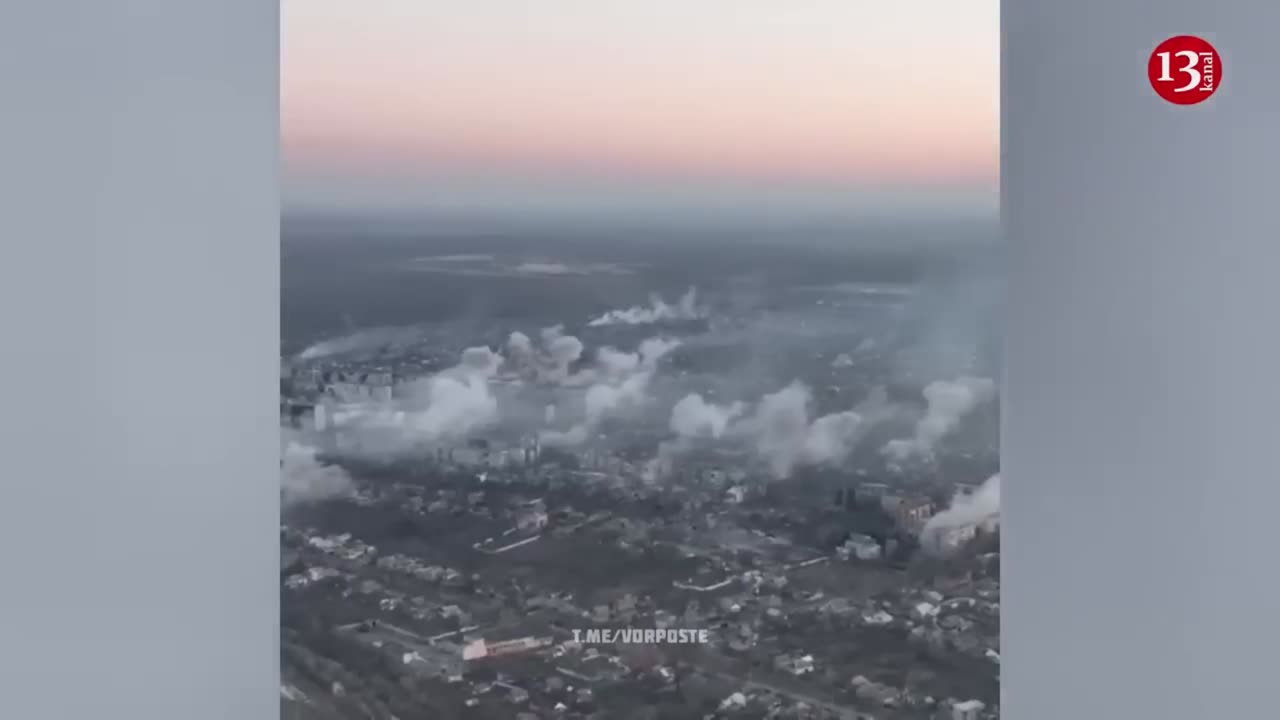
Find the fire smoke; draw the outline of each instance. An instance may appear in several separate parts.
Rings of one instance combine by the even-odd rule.
[[[635,353],[626,353],[610,347],[601,348],[596,355],[596,368],[588,369],[566,379],[571,385],[576,377],[590,382],[583,397],[583,420],[565,431],[550,430],[542,433],[543,444],[565,446],[578,445],[587,441],[594,430],[606,419],[621,412],[643,406],[648,400],[649,387],[660,360],[678,345],[678,341],[657,337],[643,341]]]
[[[696,288],[691,288],[674,304],[669,304],[656,294],[650,297],[650,305],[610,311],[590,321],[588,325],[594,327],[616,325],[639,325],[700,319],[706,316],[706,311],[698,305]]]
[[[284,508],[311,502],[348,496],[355,490],[352,479],[344,469],[335,465],[324,464],[318,458],[319,452],[317,448],[306,443],[292,433],[286,432],[282,434],[281,474],[280,479],[281,501]]]
[[[744,443],[767,464],[775,478],[788,478],[796,468],[803,465],[837,464],[847,459],[862,441],[868,428],[886,417],[887,404],[882,392],[874,392],[856,408],[811,419],[812,396],[807,386],[797,381],[777,391],[764,395],[748,415],[746,404],[714,405],[697,393],[688,395],[673,407],[670,426],[675,438],[662,444],[648,471],[651,476],[668,471],[674,457],[685,451],[698,439],[707,439]]]
[[[894,440],[886,444],[882,450],[883,454],[893,461],[900,462],[915,456],[932,457],[938,442],[957,428],[963,419],[981,405],[994,398],[996,391],[995,382],[985,378],[963,377],[953,381],[936,381],[925,387],[923,393],[927,406],[924,415],[918,420],[913,437]]]
[[[955,497],[949,508],[934,516],[928,521],[921,533],[921,543],[923,547],[936,554],[942,554],[945,550],[942,540],[946,533],[961,530],[965,530],[987,524],[998,524],[1001,502],[1000,475],[996,474],[983,483],[972,495]]]
[[[728,429],[731,422],[738,418],[746,409],[744,403],[738,402],[722,406],[707,402],[701,394],[693,393],[683,398],[673,407],[669,427],[678,437],[688,439],[705,438],[720,439]]]
[[[503,362],[503,357],[486,346],[464,349],[458,365],[431,376],[406,383],[400,387],[400,398],[395,407],[365,408],[346,413],[338,424],[341,430],[371,441],[377,440],[391,448],[406,448],[417,444],[459,439],[495,423],[499,417],[498,401],[488,382],[497,373]]]

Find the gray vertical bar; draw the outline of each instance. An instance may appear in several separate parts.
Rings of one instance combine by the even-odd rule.
[[[55,2],[20,0],[0,5],[0,377],[4,379],[0,428],[0,719],[263,720],[278,716],[278,439],[274,404],[278,371],[277,4],[255,0],[154,0]]]
[[[1275,29],[1280,27],[1280,3],[1256,0],[1140,2],[1136,0],[1005,0],[1003,10],[1003,211],[1012,259],[1003,438],[1004,507],[1003,716],[1015,720],[1086,718],[1187,720],[1276,717],[1273,649],[1280,641],[1276,622],[1277,573],[1274,513],[1280,499],[1277,464],[1280,350],[1276,243],[1280,241],[1280,83]],[[1146,60],[1159,41],[1177,34],[1198,34],[1215,44],[1223,59],[1223,83],[1209,102],[1178,107],[1158,99],[1146,80]]]

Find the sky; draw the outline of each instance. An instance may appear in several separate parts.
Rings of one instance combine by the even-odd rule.
[[[322,0],[282,0],[281,109],[285,208],[586,212],[599,210],[814,213],[884,210],[991,210],[997,198],[999,35],[996,0]]]

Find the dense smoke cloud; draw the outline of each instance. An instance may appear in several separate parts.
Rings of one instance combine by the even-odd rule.
[[[639,404],[644,401],[650,382],[657,370],[659,362],[681,343],[677,340],[660,337],[643,340],[635,353],[621,353],[612,348],[602,348],[599,354],[601,369],[601,379],[587,391],[587,413],[589,422],[594,414],[598,419],[619,406]]]
[[[507,341],[510,369],[517,374],[546,383],[563,383],[571,378],[573,366],[582,358],[585,347],[579,338],[564,333],[563,326],[557,325],[545,328],[540,333],[541,346],[537,348],[527,335],[518,331],[511,333]]]
[[[726,433],[732,421],[736,420],[746,409],[744,403],[736,402],[722,406],[707,402],[701,394],[693,393],[683,398],[673,407],[669,424],[670,429],[680,438],[692,439],[701,438],[719,439]]]
[[[891,461],[900,462],[914,456],[931,457],[938,442],[956,429],[964,418],[979,406],[989,401],[995,396],[996,386],[992,380],[984,378],[963,377],[953,381],[935,381],[924,388],[923,393],[927,406],[924,414],[917,423],[913,437],[894,440],[885,445],[883,452]]]
[[[620,351],[612,347],[602,347],[597,352],[597,371],[601,379],[608,381],[628,377],[642,370],[650,370],[657,366],[658,362],[678,346],[679,341],[662,337],[655,337],[644,340],[639,346],[636,352],[629,353]]]
[[[407,405],[413,409],[395,414],[396,425],[420,440],[460,439],[495,422],[499,416],[497,399],[490,390],[487,377],[475,374],[460,376],[441,375],[413,383],[406,387]]]
[[[604,420],[644,407],[650,400],[649,388],[660,361],[680,343],[660,336],[644,340],[633,353],[607,347],[598,349],[593,366],[575,369],[584,353],[584,344],[558,326],[543,329],[536,345],[526,334],[515,332],[506,339],[506,356],[485,345],[463,349],[457,365],[435,374],[398,385],[395,403],[343,407],[331,414],[331,421],[341,438],[361,451],[384,455],[418,451],[443,443],[460,441],[502,423],[551,426],[560,417],[564,398],[547,403],[547,392],[571,390],[579,401],[572,425],[565,430],[547,429],[542,436],[547,444],[576,445],[586,442]],[[518,389],[524,383],[493,382],[522,378],[537,380],[539,385],[530,389],[542,399],[522,399]]]
[[[512,361],[518,364],[523,364],[532,361],[535,352],[532,340],[525,334],[519,331],[513,331],[510,335],[507,342],[507,351]]]
[[[719,440],[727,434],[735,420],[739,419],[747,409],[745,403],[737,402],[726,405],[719,405],[708,402],[701,394],[693,393],[684,397],[673,406],[667,426],[676,437],[660,443],[656,454],[645,467],[645,476],[650,482],[671,473],[673,461],[700,440]]]
[[[571,365],[580,359],[584,350],[584,345],[577,337],[569,335],[560,335],[547,342],[547,354],[550,361],[549,375],[553,378],[560,378],[567,377]]]
[[[334,423],[340,431],[358,438],[362,443],[376,445],[386,452],[393,452],[419,445],[460,439],[494,424],[500,417],[498,400],[488,383],[503,364],[504,358],[486,346],[468,348],[462,352],[458,365],[431,376],[404,383],[399,389],[399,398],[395,406],[369,406],[352,409],[334,416]]]
[[[746,404],[739,402],[723,405],[710,404],[698,393],[687,395],[673,407],[669,426],[676,437],[661,444],[657,455],[647,469],[651,478],[669,471],[673,460],[699,440],[718,440],[745,445],[765,463],[774,477],[781,479],[790,476],[798,466],[836,464],[846,460],[858,447],[871,427],[893,415],[893,411],[882,388],[874,391],[854,409],[828,414],[811,420],[812,393],[806,385],[796,381],[775,392],[764,395],[749,413]]]
[[[787,477],[797,463],[809,429],[808,411],[811,395],[809,388],[797,381],[782,389],[764,396],[753,413],[747,420],[743,430],[753,438],[755,451],[765,460],[776,477]]]
[[[640,353],[626,353],[611,347],[604,347],[597,350],[597,363],[605,379],[614,379],[634,373],[641,365]]]
[[[464,349],[456,367],[398,386],[395,401],[381,406],[344,407],[330,418],[340,432],[369,452],[414,450],[460,440],[491,427],[522,434],[538,432],[545,444],[577,446],[615,430],[621,420],[644,419],[646,429],[665,412],[670,435],[657,451],[664,463],[693,448],[714,445],[752,454],[777,478],[789,477],[801,466],[845,464],[864,444],[873,454],[885,438],[897,437],[879,449],[890,465],[934,455],[941,440],[956,432],[968,415],[995,396],[995,385],[984,370],[960,370],[930,319],[933,306],[907,306],[912,295],[904,293],[879,302],[888,309],[852,332],[845,314],[805,308],[794,312],[744,313],[710,325],[706,332],[688,339],[688,370],[678,378],[655,380],[660,360],[682,341],[655,336],[630,349],[591,347],[559,325],[532,332],[512,331],[497,348],[479,347]],[[812,356],[842,372],[824,374],[863,382],[863,375],[846,369],[867,366],[875,373],[864,381],[914,384],[964,374],[957,379],[933,381],[922,390],[924,409],[915,403],[892,405],[881,390],[860,405],[817,417],[813,393],[802,381],[778,385],[801,374],[791,356],[778,350],[821,340],[827,343]],[[708,317],[693,288],[672,305],[655,296],[649,305],[608,312],[588,322],[590,326],[647,324]],[[699,370],[703,352],[715,358],[729,356],[738,364],[716,373]],[[372,332],[346,346],[390,341],[405,334]],[[923,375],[940,367],[952,368],[948,373]],[[597,337],[593,330],[583,330],[583,339]]]
[[[286,507],[323,500],[348,496],[354,492],[354,484],[348,473],[339,466],[323,464],[318,458],[319,449],[306,443],[294,433],[282,432],[282,445],[280,487],[282,505]]]
[[[597,383],[589,388],[585,396],[586,423],[593,427],[610,415],[621,409],[637,406],[645,400],[645,394],[652,376],[651,372],[645,371],[629,375],[615,384],[605,383]]]
[[[807,460],[818,464],[830,462],[840,462],[846,459],[853,449],[852,441],[858,437],[863,428],[864,418],[856,412],[845,411],[820,417],[810,425],[805,436],[802,457]]]
[[[979,488],[970,495],[955,497],[949,508],[932,517],[927,523],[921,533],[921,546],[935,553],[945,552],[943,537],[949,532],[968,529],[987,524],[994,524],[999,522],[1001,499],[1000,475],[996,474],[983,483]]]
[[[648,394],[650,385],[660,360],[679,345],[678,341],[657,337],[643,341],[635,353],[624,352],[611,347],[600,348],[596,354],[596,367],[584,370],[566,379],[566,384],[588,385],[583,398],[583,420],[567,430],[546,430],[541,437],[544,444],[559,446],[579,445],[587,441],[592,433],[603,421],[621,412],[642,407],[649,399]]]
[[[486,346],[466,348],[462,353],[458,370],[462,373],[467,375],[487,378],[495,375],[504,361],[503,357]]]
[[[540,343],[536,345],[528,335],[519,331],[511,332],[506,342],[507,355],[503,369],[511,375],[547,383],[583,384],[590,378],[573,377],[573,367],[582,357],[585,347],[580,339],[572,335],[565,334],[563,326],[558,325],[545,328],[539,333]]]
[[[856,408],[810,419],[812,393],[806,385],[797,381],[780,390],[763,397],[753,413],[735,428],[735,432],[744,433],[753,441],[755,452],[767,463],[774,477],[787,478],[798,466],[837,464],[846,460],[860,444],[870,426],[882,420],[886,410],[883,392],[877,390]]]
[[[614,325],[639,325],[701,319],[708,313],[698,305],[696,288],[691,288],[674,304],[669,304],[657,295],[651,296],[649,305],[611,311],[591,320],[588,325],[594,327]]]

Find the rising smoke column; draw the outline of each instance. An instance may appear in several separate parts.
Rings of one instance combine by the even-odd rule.
[[[588,325],[594,327],[614,325],[639,325],[678,321],[701,319],[707,315],[706,311],[698,306],[696,288],[691,288],[674,304],[668,304],[658,295],[651,296],[649,305],[611,311],[589,321]]]
[[[461,354],[459,366],[448,372],[470,376],[479,377],[487,380],[496,374],[505,360],[502,356],[486,346],[466,348]]]
[[[843,411],[818,418],[808,427],[801,452],[801,458],[808,463],[817,464],[838,463],[844,461],[854,449],[854,441],[860,434],[863,428],[864,418],[855,411]]]
[[[400,388],[400,398],[395,407],[360,408],[344,413],[340,422],[334,418],[340,432],[358,438],[362,444],[372,444],[389,453],[447,440],[458,440],[491,425],[499,419],[499,406],[489,382],[504,362],[503,357],[489,348],[481,346],[464,349],[458,365],[433,375],[403,384]]]
[[[942,540],[946,533],[959,530],[963,530],[999,521],[1001,501],[1000,474],[996,474],[983,483],[972,495],[955,497],[949,508],[934,516],[927,522],[921,533],[921,546],[934,554],[944,553],[944,544]]]
[[[890,405],[883,389],[873,390],[865,400],[853,409],[810,419],[811,391],[802,382],[796,381],[775,392],[764,395],[748,414],[746,405],[740,402],[724,405],[710,403],[697,393],[687,395],[673,407],[670,426],[675,437],[662,443],[655,458],[648,465],[647,474],[651,479],[668,472],[675,458],[688,450],[700,439],[746,444],[767,465],[775,478],[786,479],[798,466],[838,464],[847,459],[863,440],[871,427],[896,415],[896,409]]]
[[[890,414],[882,391],[873,391],[868,399],[852,410],[833,413],[810,420],[811,390],[797,380],[778,391],[763,396],[752,414],[730,427],[731,434],[745,438],[751,443],[757,455],[767,463],[773,475],[779,479],[788,478],[798,466],[837,464],[844,461],[859,445],[872,425],[881,421]]]
[[[670,472],[672,463],[676,457],[689,450],[693,443],[703,439],[718,440],[725,436],[734,421],[741,417],[747,406],[742,402],[720,405],[708,402],[701,394],[691,392],[673,406],[668,425],[675,438],[660,443],[656,455],[647,465],[645,472],[650,481]]]
[[[572,376],[572,366],[582,358],[584,346],[579,338],[565,333],[562,324],[541,329],[538,344],[526,334],[519,331],[511,332],[505,344],[506,352],[505,364],[502,368],[507,375],[554,384],[582,384],[590,379]]]
[[[631,353],[623,352],[611,347],[603,347],[598,350],[596,356],[596,372],[599,379],[606,382],[624,379],[642,371],[651,371],[656,367],[660,360],[680,345],[680,341],[663,337],[654,337],[642,341],[636,351]]]
[[[563,326],[558,325],[542,329],[541,336],[543,344],[538,375],[542,381],[554,383],[577,382],[585,382],[587,378],[578,378],[572,381],[571,368],[582,356],[585,346],[577,337],[564,334]]]
[[[403,417],[402,427],[419,440],[459,439],[496,421],[499,416],[498,402],[489,385],[489,381],[497,372],[503,361],[503,357],[485,346],[464,349],[459,365],[436,375],[407,385],[404,389],[408,410]]]
[[[566,378],[565,383],[571,385],[579,379],[590,383],[583,396],[584,420],[565,431],[546,431],[541,435],[543,444],[564,446],[577,445],[587,441],[594,430],[607,418],[620,412],[641,406],[648,401],[648,390],[660,360],[678,345],[678,341],[659,337],[645,340],[635,353],[626,353],[610,347],[601,348],[596,355],[596,366]]]
[[[405,412],[400,419],[400,426],[412,436],[423,441],[434,441],[442,439],[460,439],[495,422],[499,416],[498,402],[488,386],[487,378],[478,375],[464,376],[442,376],[427,379],[419,388],[410,389],[410,393],[425,400],[421,409]]]
[[[293,433],[284,430],[282,434],[282,445],[280,485],[282,507],[290,507],[306,503],[349,496],[354,492],[354,483],[348,473],[339,466],[323,464],[318,458],[319,452],[317,448],[304,442]]]
[[[756,453],[767,462],[774,476],[780,478],[788,477],[799,460],[799,455],[809,428],[808,408],[811,398],[810,389],[797,381],[776,392],[765,395],[742,427],[752,437]]]
[[[917,423],[913,437],[894,440],[886,444],[882,451],[885,456],[896,462],[900,462],[914,456],[931,457],[938,442],[957,428],[963,419],[978,407],[994,398],[996,391],[995,382],[985,378],[963,377],[953,381],[937,381],[929,384],[923,391],[927,406],[924,414]]]
[[[507,352],[510,361],[521,366],[531,363],[535,356],[535,349],[532,341],[529,336],[519,331],[513,331],[509,336],[506,344]]]
[[[739,401],[726,405],[718,405],[707,402],[699,393],[693,393],[686,396],[673,407],[669,424],[670,429],[680,439],[693,439],[704,438],[719,439],[726,433],[731,423],[745,412],[745,405]]]

